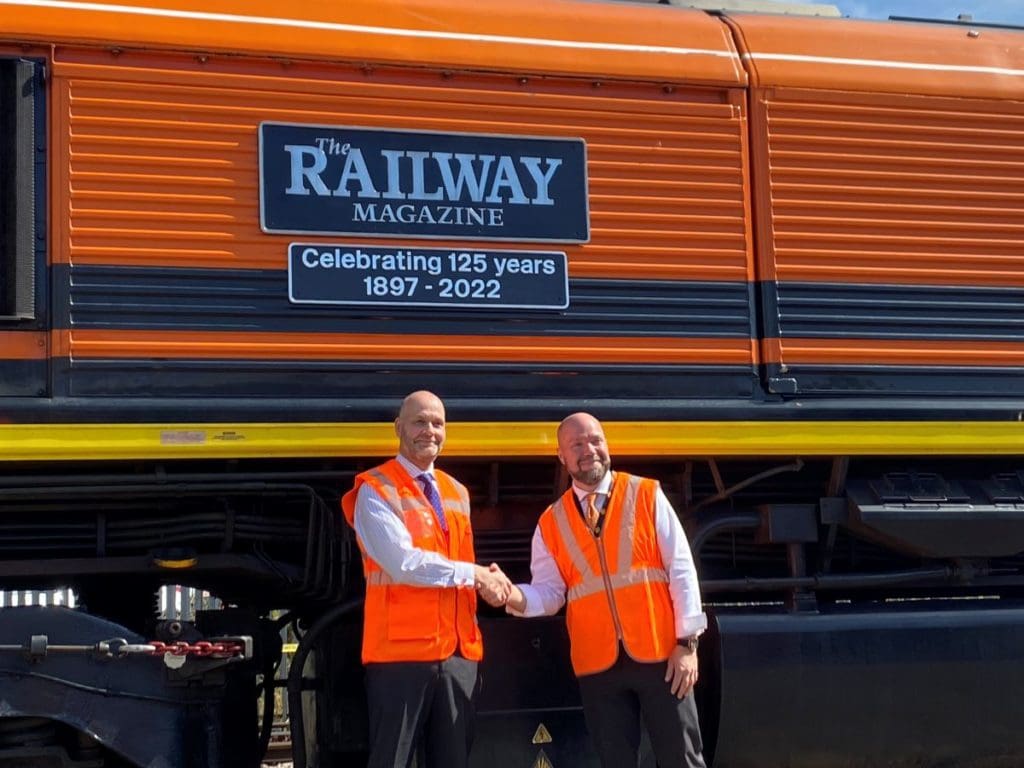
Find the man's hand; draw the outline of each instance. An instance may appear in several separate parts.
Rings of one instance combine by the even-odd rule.
[[[475,566],[475,586],[480,596],[491,606],[498,607],[505,605],[511,593],[512,587],[511,582],[496,563],[492,563],[489,567]]]
[[[699,677],[697,653],[677,644],[667,662],[665,681],[670,683],[671,692],[678,698],[682,699],[691,692]]]

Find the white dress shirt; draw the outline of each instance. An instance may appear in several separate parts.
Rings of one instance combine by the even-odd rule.
[[[364,551],[397,583],[428,587],[474,587],[474,563],[450,560],[440,553],[415,547],[410,534],[403,521],[370,484],[364,483],[358,491],[354,515],[354,527]],[[399,454],[397,461],[413,480],[425,472],[430,475],[436,487],[432,464],[427,470],[422,470]]]
[[[707,627],[706,617],[703,612],[694,562],[685,533],[673,508],[659,485],[656,495],[655,518],[655,529],[661,557],[669,577],[669,589],[674,611],[676,637],[681,638],[702,633]],[[519,612],[509,607],[505,608],[510,614],[527,617],[555,614],[564,604],[567,587],[558,569],[556,561],[546,546],[538,526],[532,540],[531,572],[532,584],[518,584],[526,601],[525,611]],[[611,489],[612,473],[608,472],[594,491],[606,498]],[[572,489],[583,505],[587,495],[591,492],[574,485]]]

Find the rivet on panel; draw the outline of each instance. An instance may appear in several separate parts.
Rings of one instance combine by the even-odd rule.
[[[453,78],[454,76],[454,72],[450,71],[442,71],[441,74],[442,79],[448,80]]]
[[[115,47],[110,49],[109,49],[112,56],[116,57],[121,55],[122,51],[122,49]]]
[[[365,65],[361,67],[361,71],[364,76],[368,76],[372,75],[375,71],[374,67],[369,65]]]
[[[598,88],[602,87],[603,83],[600,81],[596,81],[592,82],[592,88]]]
[[[676,89],[674,85],[667,84],[662,86],[663,93],[670,94],[674,93]]]
[[[206,64],[208,61],[208,56],[204,55],[200,55],[196,56],[196,61],[201,64]]]
[[[518,78],[518,85],[524,85],[528,84],[529,80],[529,78],[525,77],[522,77]]]

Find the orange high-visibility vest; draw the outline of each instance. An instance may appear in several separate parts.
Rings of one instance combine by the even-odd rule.
[[[398,583],[363,551],[366,594],[362,662],[438,661],[448,658],[458,650],[468,660],[482,659],[482,640],[476,618],[477,597],[474,587],[424,587]],[[475,562],[470,516],[470,504],[467,489],[443,471],[434,471],[449,531],[446,537],[437,521],[435,512],[423,493],[422,486],[393,458],[386,463],[357,476],[354,487],[342,498],[342,509],[349,524],[354,526],[355,504],[360,487],[366,482],[392,508],[408,529],[415,547],[440,553],[452,560]]]
[[[669,577],[658,546],[655,527],[656,481],[615,472],[600,538],[594,536],[578,512],[572,488],[546,510],[538,523],[544,542],[554,559],[567,587],[567,622],[573,668],[578,676],[604,671],[616,662],[620,639],[629,657],[642,662],[658,662],[668,658],[676,644],[674,613],[668,585]]]

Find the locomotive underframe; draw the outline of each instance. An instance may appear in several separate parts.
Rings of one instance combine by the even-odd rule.
[[[698,564],[712,628],[701,648],[703,673],[698,695],[708,752],[717,766],[763,765],[768,753],[781,765],[867,765],[883,757],[895,766],[943,753],[963,765],[999,765],[1024,751],[1007,718],[1020,676],[1013,651],[1024,632],[1024,559],[1018,533],[1024,509],[1024,466],[1016,460],[919,458],[678,458],[616,460],[616,468],[658,477],[685,524]],[[229,735],[206,743],[209,765],[230,764],[240,745],[256,743],[254,701],[257,681],[270,676],[281,657],[269,611],[280,608],[311,631],[299,650],[315,659],[293,682],[293,695],[317,701],[303,741],[310,766],[334,759],[357,766],[365,756],[365,725],[358,660],[360,569],[352,535],[337,513],[337,501],[355,472],[377,461],[256,461],[12,466],[0,481],[0,582],[7,590],[74,586],[85,607],[69,617],[41,617],[60,609],[0,611],[0,631],[14,645],[42,632],[33,621],[56,622],[61,642],[95,641],[93,623],[118,622],[102,632],[145,638],[165,631],[154,615],[153,593],[161,584],[178,583],[204,588],[239,608],[204,626],[186,628],[192,639],[237,634],[255,637],[255,659],[212,676],[205,670],[184,687],[203,691],[205,714],[189,725],[196,703],[186,698],[172,706],[187,729],[209,721]],[[591,759],[568,658],[562,618],[521,622],[484,606],[480,616],[489,647],[484,671],[478,764],[518,765],[543,755],[554,763]],[[522,458],[499,461],[447,460],[444,465],[472,488],[478,562],[498,562],[515,580],[529,579],[529,543],[536,517],[568,480],[555,459]],[[948,695],[946,679],[960,680],[984,714],[967,739],[948,720],[957,709],[922,704]],[[91,734],[111,765],[148,763],[126,736],[94,733],[82,721],[61,723]],[[878,749],[855,748],[829,721],[860,706],[876,733]],[[774,694],[780,698],[764,728],[749,730],[749,706]],[[182,686],[181,681],[152,669],[145,695],[161,699]],[[20,655],[5,654],[10,679],[31,686]],[[44,674],[75,690],[82,685],[65,659],[65,669]],[[31,745],[14,739],[0,750],[0,764]],[[553,735],[552,743],[532,743],[540,724]],[[776,734],[794,729],[802,736],[779,742]],[[39,672],[54,662],[48,659],[31,662]],[[14,708],[21,718],[42,714]],[[182,766],[195,757],[181,749]]]

